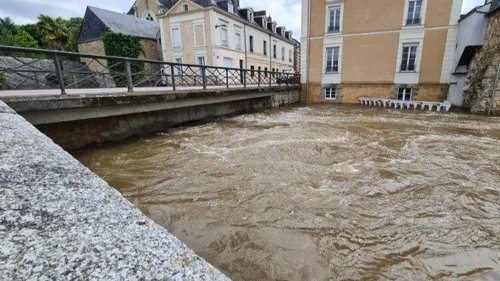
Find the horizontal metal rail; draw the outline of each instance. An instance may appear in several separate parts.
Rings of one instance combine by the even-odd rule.
[[[300,75],[296,73],[277,72],[238,68],[211,66],[122,57],[87,54],[61,51],[5,46],[0,45],[0,91],[31,89],[60,89],[63,96],[67,89],[94,88],[127,88],[127,92],[133,92],[135,87],[168,87],[173,91],[188,87],[207,89],[213,86],[222,86],[226,88],[238,86],[245,87],[252,85],[257,87],[286,86],[300,84]]]

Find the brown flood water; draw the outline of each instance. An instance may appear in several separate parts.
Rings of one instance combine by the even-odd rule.
[[[80,151],[76,156],[88,167],[102,177],[156,222],[166,228],[211,263],[235,280],[473,280],[492,270],[500,271],[500,119],[449,113],[435,113],[354,107],[318,106],[295,107],[239,116],[197,126],[179,128],[145,139],[118,145]]]

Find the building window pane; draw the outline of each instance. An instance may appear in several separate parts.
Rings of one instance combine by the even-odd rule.
[[[178,76],[179,74],[179,76],[183,74],[183,71],[182,66],[176,65],[175,67],[177,74]],[[175,63],[181,64],[182,62],[182,58],[175,58]]]
[[[221,31],[221,45],[224,47],[228,47],[228,39],[227,35],[228,33],[226,28],[222,28]]]
[[[325,88],[325,99],[330,100],[335,100],[337,97],[337,88]]]
[[[329,15],[328,28],[328,32],[340,32],[340,21],[341,11],[341,7],[333,7],[329,9]]]
[[[412,100],[412,95],[413,89],[409,88],[400,88],[398,92],[398,100],[403,100],[407,101]]]
[[[325,72],[328,73],[336,73],[338,72],[339,64],[339,47],[329,47],[327,48],[326,49],[326,68]]]
[[[236,48],[237,50],[241,50],[241,37],[240,33],[236,33],[235,38],[235,42]]]
[[[181,48],[181,36],[180,29],[178,28],[174,28],[173,30],[172,28],[173,38],[173,48]]]
[[[408,3],[408,9],[407,16],[406,25],[417,25],[421,24],[421,14],[422,4],[423,0],[410,0]]]
[[[276,58],[277,58],[277,48],[276,44],[274,44],[273,49],[273,57]]]
[[[281,51],[282,57],[283,62],[285,59],[285,49],[286,48],[282,47]]]
[[[263,53],[266,57],[267,55],[267,41],[264,40],[263,43]]]
[[[416,61],[417,49],[418,45],[414,44],[415,45],[403,45],[403,49],[401,65],[401,71],[403,72],[407,71],[409,72],[416,71]]]
[[[252,52],[253,54],[254,50],[254,38],[253,36],[249,36],[250,52]]]
[[[185,4],[181,7],[183,7],[183,11],[185,12],[189,10],[189,6],[186,4]]]
[[[205,65],[205,57],[198,57],[198,64],[201,65]]]
[[[253,65],[250,67],[251,73],[251,77],[254,77],[255,73],[255,68]]]

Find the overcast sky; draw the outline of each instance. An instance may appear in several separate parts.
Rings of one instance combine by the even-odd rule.
[[[0,0],[0,17],[9,17],[19,24],[23,24],[35,22],[38,15],[42,13],[55,17],[62,17],[66,18],[73,17],[83,17],[87,5],[98,7],[111,10],[118,12],[127,12],[135,1],[133,0],[38,0]],[[278,25],[284,25],[288,29],[293,31],[295,38],[300,39],[301,4],[301,0],[241,0],[241,6],[246,7],[250,6],[256,10],[266,10],[278,23]],[[463,4],[462,13],[465,13],[477,5],[483,4],[485,0],[463,0]]]

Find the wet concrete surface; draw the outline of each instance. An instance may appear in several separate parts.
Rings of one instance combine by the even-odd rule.
[[[359,107],[321,105],[293,107],[228,118],[194,126],[179,128],[144,139],[112,146],[89,149],[75,153],[78,159],[103,178],[157,223],[163,226],[234,280],[470,280],[500,269],[500,119],[454,113],[439,113]]]

